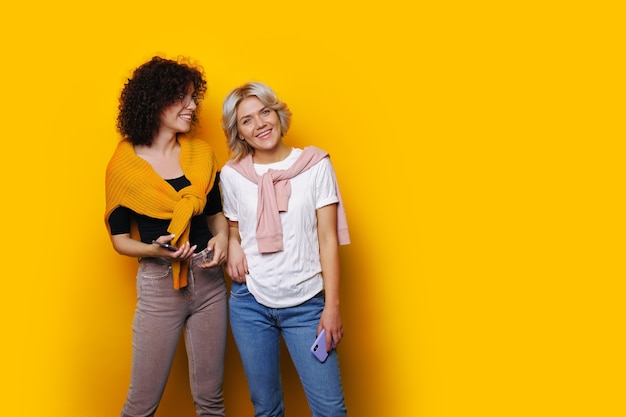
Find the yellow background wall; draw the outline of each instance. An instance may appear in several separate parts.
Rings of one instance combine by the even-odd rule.
[[[221,100],[231,88],[252,78],[270,83],[295,113],[288,140],[294,146],[316,145],[330,151],[346,202],[353,244],[342,248],[344,339],[340,351],[347,403],[352,417],[624,416],[624,364],[624,13],[610,2],[358,1],[144,1],[60,2],[12,2],[2,7],[2,162],[3,284],[0,311],[2,321],[1,416],[118,416],[128,384],[136,260],[121,258],[112,249],[103,224],[105,166],[116,144],[115,119],[118,94],[130,70],[155,54],[191,56],[205,66],[209,89],[202,111],[202,136],[212,141],[223,163],[228,155],[219,123]],[[158,417],[193,416],[182,344]],[[234,345],[229,338],[225,395],[229,416],[251,416],[246,384]],[[307,416],[307,406],[289,361],[284,362],[288,415]]]

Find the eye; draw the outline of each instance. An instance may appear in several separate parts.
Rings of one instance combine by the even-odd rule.
[[[185,96],[185,95],[181,93],[181,94],[178,95],[178,100],[184,100]]]
[[[247,125],[245,124],[249,124],[251,120],[250,118],[247,118],[242,120],[242,124]]]
[[[266,108],[262,111],[263,116],[264,115],[266,115],[270,113],[270,109]]]
[[[197,104],[198,102],[198,96],[197,94],[193,94],[192,96],[192,100]]]

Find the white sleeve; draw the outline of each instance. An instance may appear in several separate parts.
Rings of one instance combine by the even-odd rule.
[[[226,218],[232,221],[238,221],[237,198],[236,199],[237,191],[237,180],[236,176],[240,175],[234,170],[227,165],[223,167],[220,175],[221,189],[223,201],[223,211]]]
[[[318,163],[315,167],[317,171],[316,174],[316,209],[326,206],[330,204],[338,203],[339,199],[338,198],[336,184],[336,177],[330,159],[326,157]]]

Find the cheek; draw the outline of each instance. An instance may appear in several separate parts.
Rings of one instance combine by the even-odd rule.
[[[244,125],[239,125],[238,124],[237,129],[240,135],[247,136],[250,132],[250,128]]]

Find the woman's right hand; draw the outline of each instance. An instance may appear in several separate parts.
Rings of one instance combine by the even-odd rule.
[[[248,272],[247,260],[240,243],[231,241],[229,244],[228,256],[226,264],[226,271],[233,281],[240,283],[246,282],[246,275]]]

